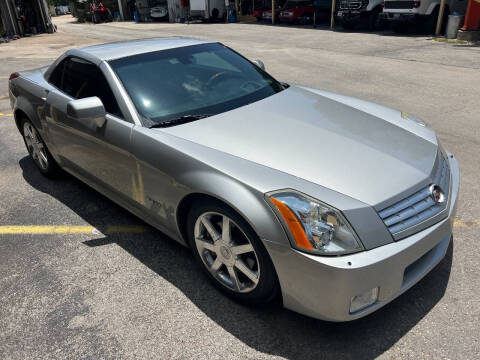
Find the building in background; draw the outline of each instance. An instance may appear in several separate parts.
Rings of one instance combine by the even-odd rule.
[[[0,34],[4,37],[12,37],[15,35],[23,36],[40,33],[50,33],[54,32],[54,27],[52,23],[46,0],[0,0]]]

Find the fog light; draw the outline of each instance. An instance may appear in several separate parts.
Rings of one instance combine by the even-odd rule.
[[[378,297],[378,287],[375,287],[361,294],[352,297],[351,300],[350,309],[350,313],[354,313],[366,308],[367,307],[373,304],[377,301]]]

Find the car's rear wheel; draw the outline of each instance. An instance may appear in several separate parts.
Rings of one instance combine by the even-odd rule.
[[[30,120],[24,120],[22,123],[22,133],[26,147],[30,155],[38,168],[44,175],[52,177],[58,174],[60,169],[58,165],[52,156],[40,135],[35,127]]]
[[[217,201],[202,201],[194,205],[188,214],[187,226],[189,242],[200,265],[208,276],[219,289],[231,297],[244,303],[253,305],[268,303],[277,296],[279,287],[276,274],[269,255],[258,237],[245,220],[229,207]]]

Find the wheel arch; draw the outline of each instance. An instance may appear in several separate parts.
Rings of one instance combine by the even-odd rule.
[[[14,118],[17,128],[20,131],[18,132],[22,132],[21,124],[24,119],[30,119],[28,115],[21,109],[16,109],[13,114],[14,114]]]
[[[262,237],[256,229],[249,217],[245,216],[239,208],[233,205],[228,201],[217,196],[210,194],[199,192],[192,192],[183,197],[177,208],[176,217],[177,225],[181,234],[182,238],[187,246],[192,250],[190,242],[188,241],[187,226],[188,213],[194,203],[201,201],[209,201],[216,202],[225,206],[236,214],[245,221],[245,223],[257,237],[260,245],[266,253],[273,268],[273,276],[275,277],[278,287],[276,291],[272,294],[272,298],[277,296],[283,303],[283,297],[282,286],[278,276],[278,272],[276,266],[277,263],[274,259],[269,249],[264,242]]]
[[[261,239],[261,235],[256,231],[254,224],[250,221],[249,217],[245,214],[237,207],[230,201],[218,196],[214,195],[210,193],[202,192],[193,192],[184,196],[177,207],[176,216],[176,220],[178,227],[178,229],[183,241],[189,246],[187,231],[187,223],[188,213],[192,206],[194,204],[201,201],[208,201],[217,202],[221,203],[229,208],[240,216],[248,225],[255,234]]]
[[[32,106],[24,96],[19,96],[16,100],[14,110],[13,112],[15,121],[17,128],[21,131],[20,127],[22,119],[26,118],[34,124],[37,129],[41,128],[41,124],[39,122],[34,110]]]

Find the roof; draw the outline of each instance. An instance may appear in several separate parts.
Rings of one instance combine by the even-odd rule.
[[[211,41],[180,37],[165,37],[161,38],[155,38],[134,40],[117,42],[90,46],[76,49],[77,52],[85,53],[99,60],[104,60],[106,61],[120,58],[144,53],[164,50],[200,44],[211,43]]]

